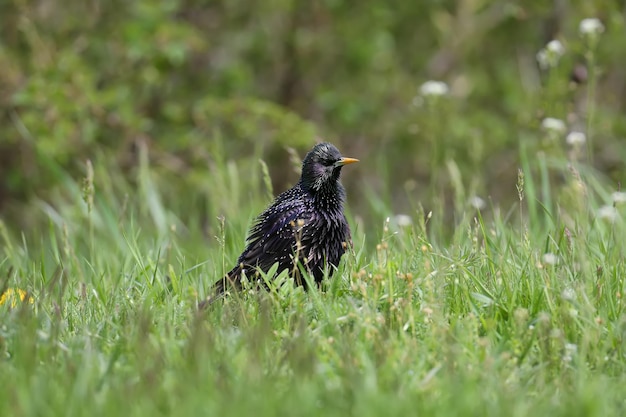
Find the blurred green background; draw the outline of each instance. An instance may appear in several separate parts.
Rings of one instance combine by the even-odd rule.
[[[624,1],[602,0],[546,1],[482,0],[450,1],[321,1],[118,0],[2,0],[0,10],[0,214],[17,227],[31,228],[42,213],[36,201],[51,201],[63,195],[64,178],[84,178],[87,160],[103,172],[136,181],[141,154],[146,156],[168,206],[173,206],[182,217],[215,205],[205,178],[220,174],[229,162],[259,172],[258,158],[267,162],[275,194],[298,180],[294,163],[320,138],[336,143],[345,155],[362,159],[361,165],[343,174],[352,212],[362,217],[408,212],[420,200],[427,211],[438,204],[450,215],[473,196],[506,208],[515,206],[518,169],[522,164],[545,175],[555,193],[567,191],[566,163],[581,163],[609,187],[616,189],[625,172],[626,35]],[[550,65],[541,67],[536,55],[556,38],[564,48]],[[420,86],[431,79],[446,82],[449,93],[438,98],[420,95]],[[602,33],[583,37],[578,24],[588,17],[598,17],[604,26]],[[546,116],[564,120],[566,128],[554,136],[541,127]],[[583,131],[588,137],[584,147],[574,148],[565,141],[568,131]],[[216,212],[196,221],[214,225]]]

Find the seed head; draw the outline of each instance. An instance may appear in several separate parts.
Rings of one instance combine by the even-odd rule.
[[[537,53],[536,58],[539,64],[542,69],[546,69],[556,67],[560,59],[565,53],[565,49],[562,43],[558,40],[552,40],[542,49]]]
[[[469,199],[469,203],[474,209],[479,210],[485,209],[486,205],[485,200],[478,196],[473,196]]]
[[[563,120],[558,119],[550,117],[545,117],[542,121],[541,125],[542,129],[550,133],[563,134],[566,130],[566,126]]]
[[[579,31],[581,36],[585,37],[592,36],[596,36],[604,32],[605,28],[601,21],[596,18],[586,18],[581,21],[579,25]]]
[[[412,225],[412,219],[409,215],[403,214],[397,214],[394,218],[396,224],[400,227],[407,227]]]
[[[421,95],[425,97],[434,96],[441,96],[449,94],[449,88],[447,84],[443,82],[430,80],[421,85],[419,91]]]
[[[556,265],[558,262],[558,256],[553,253],[545,253],[542,257],[543,263],[549,265]]]
[[[571,146],[574,147],[579,147],[583,145],[586,141],[586,136],[583,132],[573,131],[567,135],[566,139],[566,143]]]
[[[618,213],[615,207],[611,205],[607,205],[600,207],[598,210],[598,217],[601,217],[600,218],[611,222],[617,219]]]
[[[626,203],[626,192],[617,191],[612,193],[612,199],[614,204],[616,205]]]

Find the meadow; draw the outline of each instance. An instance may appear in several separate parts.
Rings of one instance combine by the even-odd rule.
[[[220,174],[205,178],[215,203],[234,207],[225,216],[209,220],[218,233],[206,237],[197,219],[177,217],[175,209],[165,206],[149,165],[144,160],[133,188],[109,167],[86,164],[84,179],[66,177],[55,205],[39,203],[48,220],[41,230],[12,234],[5,223],[0,224],[2,286],[9,291],[1,307],[0,414],[15,416],[56,415],[363,415],[570,415],[598,416],[621,415],[626,405],[623,397],[626,322],[621,299],[624,289],[624,195],[592,188],[579,178],[569,208],[537,204],[540,185],[520,170],[517,189],[518,206],[509,212],[491,207],[488,219],[469,205],[458,213],[452,236],[437,235],[444,213],[424,212],[417,203],[414,213],[362,223],[351,214],[355,247],[323,290],[304,291],[285,277],[265,277],[272,286],[271,292],[243,291],[199,314],[195,306],[210,284],[227,271],[240,252],[248,223],[269,202],[269,182],[261,165],[241,169],[225,160]],[[609,200],[605,208],[591,195],[602,195]]]

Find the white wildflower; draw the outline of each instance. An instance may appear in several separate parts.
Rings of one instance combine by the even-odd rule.
[[[477,210],[481,210],[485,208],[486,206],[486,202],[481,197],[477,196],[472,196],[469,200],[469,204],[474,208]]]
[[[542,120],[541,125],[542,129],[551,133],[556,133],[560,134],[566,132],[566,127],[565,122],[559,119],[554,118],[550,117],[547,117]]]
[[[558,256],[553,253],[545,253],[542,257],[543,263],[545,264],[552,265],[556,265],[558,262]]]
[[[598,210],[598,217],[609,221],[613,221],[617,219],[618,213],[615,207],[611,205],[607,205],[600,207]]]
[[[600,34],[604,32],[605,27],[599,19],[595,18],[586,18],[581,21],[579,25],[579,31],[582,36],[592,36]]]
[[[575,344],[570,343],[566,343],[564,347],[564,353],[563,358],[562,358],[564,362],[571,362],[573,358],[574,354],[575,356],[577,352],[577,345]]]
[[[572,131],[567,135],[566,139],[566,143],[571,146],[574,147],[578,147],[583,145],[586,141],[586,137],[585,133],[576,131]]]
[[[568,287],[564,289],[561,295],[563,299],[568,301],[572,301],[576,299],[576,294],[575,290],[570,287]]]
[[[617,191],[612,193],[612,199],[614,203],[615,204],[619,204],[626,203],[626,192]]]
[[[560,41],[556,40],[551,40],[546,46],[546,50],[550,52],[558,55],[561,56],[563,55],[565,51],[564,47]]]
[[[557,328],[554,328],[550,330],[550,337],[556,339],[562,338],[563,336],[563,332],[561,329]]]
[[[443,82],[430,80],[421,85],[419,91],[422,96],[440,96],[447,95],[449,91],[449,88],[447,84]]]
[[[552,40],[542,49],[537,53],[536,58],[541,68],[544,69],[555,67],[560,59],[565,53],[565,49],[563,45],[560,41],[556,40]]]
[[[407,227],[412,225],[412,219],[409,215],[403,214],[399,214],[394,216],[395,223],[400,227]]]

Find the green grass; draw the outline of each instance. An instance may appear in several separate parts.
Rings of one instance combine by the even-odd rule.
[[[226,163],[215,168],[205,180],[212,197],[203,210],[181,208],[194,206],[194,196],[166,194],[144,160],[134,189],[110,167],[94,163],[93,179],[82,185],[69,177],[51,199],[54,205],[40,204],[44,227],[22,233],[2,223],[0,230],[0,287],[25,289],[34,301],[0,305],[0,416],[22,416],[287,415],[291,416],[348,415],[607,416],[625,413],[626,358],[623,345],[626,323],[621,297],[625,290],[624,225],[620,217],[611,223],[596,216],[596,195],[608,197],[609,191],[588,180],[587,191],[565,186],[560,197],[545,201],[553,192],[546,181],[525,171],[520,206],[507,212],[495,206],[481,214],[458,209],[451,235],[440,234],[446,221],[441,213],[412,212],[413,226],[401,228],[370,213],[378,222],[366,224],[353,220],[355,246],[324,291],[304,292],[288,283],[269,292],[248,291],[219,303],[204,315],[193,307],[238,256],[250,219],[268,203],[261,167],[243,167]],[[371,213],[392,212],[385,201],[371,201]],[[207,212],[207,227],[200,227]]]

